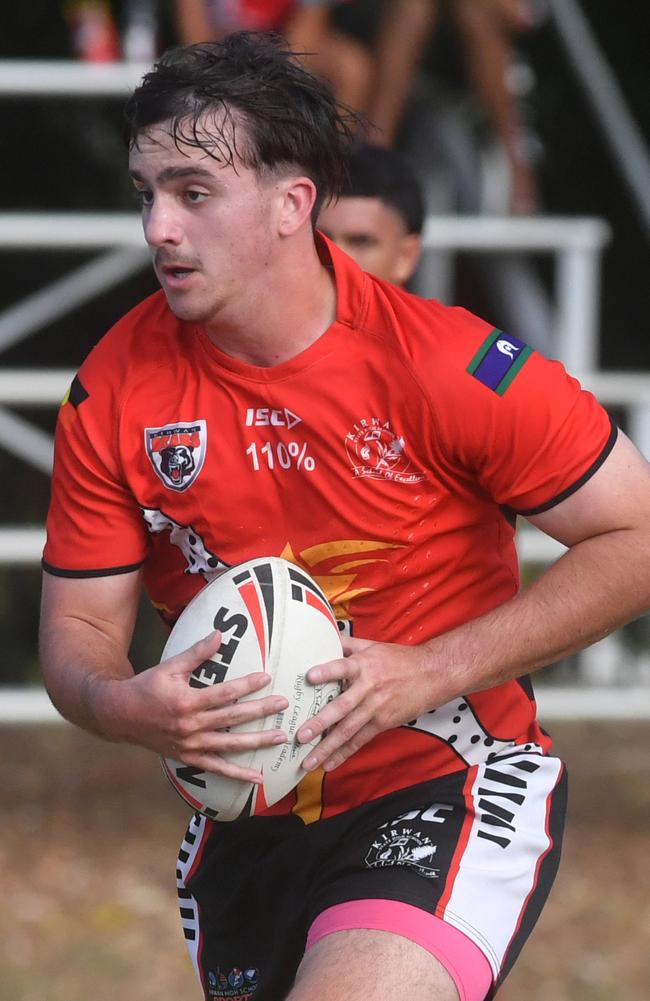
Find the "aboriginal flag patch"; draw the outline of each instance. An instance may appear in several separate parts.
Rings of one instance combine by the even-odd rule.
[[[63,399],[59,415],[59,418],[64,427],[69,430],[75,420],[78,407],[87,399],[89,395],[80,381],[78,376],[75,376],[69,389]]]
[[[533,352],[531,348],[522,341],[499,330],[495,329],[484,341],[467,368],[467,372],[472,375],[487,387],[499,395],[503,395]]]

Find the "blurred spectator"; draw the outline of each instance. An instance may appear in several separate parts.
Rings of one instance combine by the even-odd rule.
[[[122,0],[122,9],[121,22],[123,58],[128,61],[136,61],[151,62],[165,48],[163,36],[163,14],[161,0]]]
[[[365,110],[376,127],[371,139],[406,151],[421,181],[429,214],[528,213],[536,209],[536,182],[526,154],[532,138],[524,121],[521,98],[511,87],[515,62],[522,77],[522,58],[516,35],[533,25],[534,0],[354,0],[333,10],[333,24],[367,46],[376,60],[377,72],[371,100]],[[547,290],[535,264],[518,254],[473,254],[456,265],[452,252],[428,250],[411,285],[418,293],[448,302],[456,301],[460,279],[464,296],[477,312],[490,316],[503,328],[524,331],[529,342],[542,351],[549,349],[552,326],[552,311]]]
[[[350,159],[348,180],[342,195],[322,208],[318,221],[318,228],[354,259],[364,270],[396,285],[406,285],[415,271],[421,251],[421,236],[424,220],[424,203],[420,185],[408,163],[400,153],[380,147],[368,145],[358,149]]]
[[[121,60],[139,62],[151,62],[174,41],[174,33],[170,31],[169,3],[162,0],[64,0],[61,6],[67,21],[72,52],[81,60],[91,62],[107,62]]]
[[[432,105],[456,105],[470,94],[475,95],[486,119],[506,156],[510,175],[510,206],[513,212],[528,213],[536,209],[536,184],[526,153],[517,98],[509,84],[515,35],[532,27],[535,22],[533,0],[353,0],[348,4],[339,6],[334,14],[337,27],[366,42],[372,52],[376,71],[370,100],[364,107],[373,125],[372,141],[391,146],[398,137],[419,82],[429,78],[422,92],[434,90]],[[426,94],[421,101],[422,108],[428,103]]]
[[[350,36],[335,30],[331,25],[330,10],[335,0],[176,0],[179,39],[183,44],[215,39],[235,30],[270,30],[282,33],[296,51],[300,52],[310,68],[330,81],[340,101],[359,110],[367,106],[373,79],[373,61],[370,52]]]
[[[90,62],[112,62],[121,58],[121,46],[119,34],[109,0],[68,0],[64,8],[69,28],[73,52],[79,60]]]
[[[535,211],[537,205],[536,182],[528,160],[524,134],[517,97],[509,83],[509,75],[513,60],[513,35],[534,26],[533,8],[529,0],[455,0],[454,8],[456,19],[466,56],[467,72],[485,112],[506,155],[510,170],[510,208],[516,214],[527,214]]]
[[[439,89],[474,93],[506,157],[510,182],[510,208],[517,213],[530,213],[536,208],[536,184],[526,153],[517,99],[508,83],[514,36],[534,24],[534,0],[337,0],[174,0],[178,41],[187,43],[213,39],[235,30],[272,30],[282,32],[294,49],[303,52],[310,67],[329,79],[341,101],[369,114],[374,144],[394,145],[420,78],[426,73]],[[125,59],[151,61],[161,51],[161,24],[166,6],[159,0],[68,0],[63,5],[70,28],[74,50],[79,58],[95,62]]]

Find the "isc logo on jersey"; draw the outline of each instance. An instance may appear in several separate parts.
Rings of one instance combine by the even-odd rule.
[[[174,423],[155,428],[145,428],[144,434],[146,451],[156,473],[166,487],[178,491],[184,491],[196,480],[203,466],[207,448],[207,423],[204,419],[188,423]]]
[[[274,409],[266,407],[260,408],[247,408],[245,424],[248,427],[254,426],[258,427],[262,426],[285,427],[289,429],[302,422],[301,418],[287,408],[279,409]]]

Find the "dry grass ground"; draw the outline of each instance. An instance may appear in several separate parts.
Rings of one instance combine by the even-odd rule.
[[[160,775],[157,761],[144,751],[105,744],[68,727],[0,728],[0,862],[4,879],[0,917],[0,1001],[198,1001],[199,996],[177,925],[172,866],[187,813]],[[498,1001],[648,1001],[650,990],[650,725],[583,725],[554,726],[557,749],[570,764],[571,815],[564,860],[552,898]]]

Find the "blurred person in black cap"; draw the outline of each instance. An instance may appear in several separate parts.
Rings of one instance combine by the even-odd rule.
[[[363,270],[399,286],[407,285],[417,266],[421,251],[421,239],[425,210],[421,186],[405,157],[396,151],[372,145],[363,145],[350,156],[347,182],[340,197],[327,203],[319,214],[318,229],[351,256]]]

